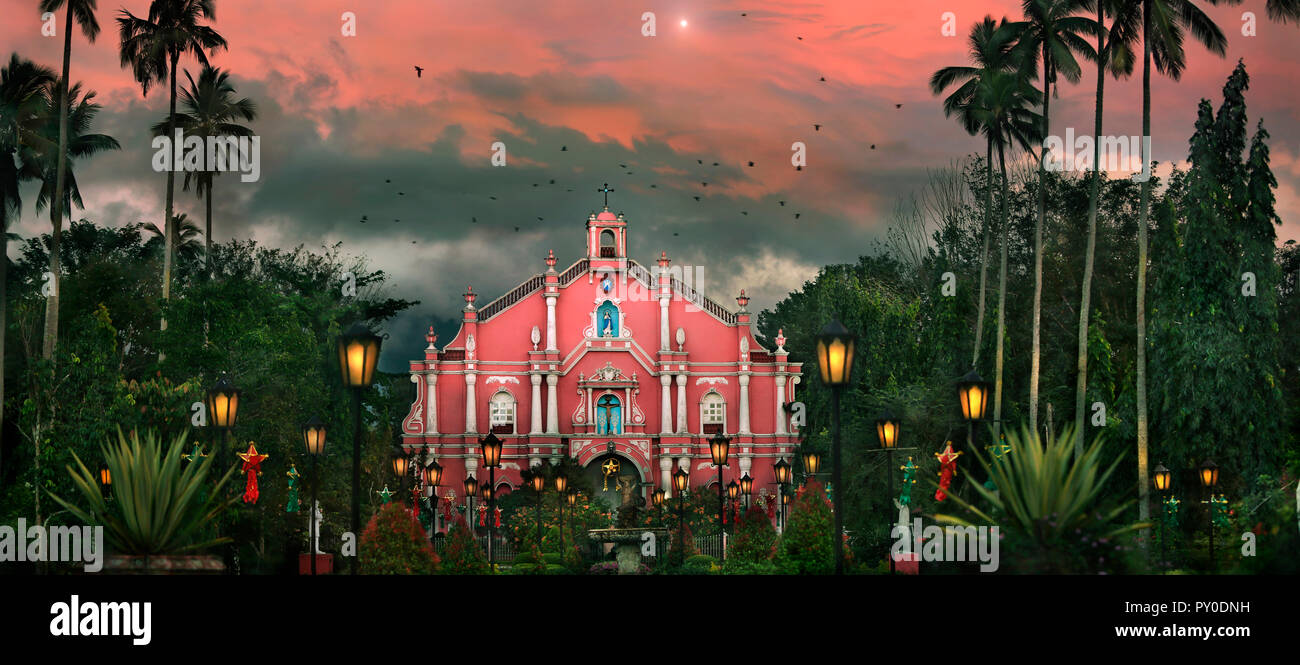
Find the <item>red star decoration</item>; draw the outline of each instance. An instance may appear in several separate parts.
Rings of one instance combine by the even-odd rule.
[[[259,495],[256,476],[261,474],[260,465],[270,456],[258,453],[253,442],[250,442],[248,449],[245,453],[236,453],[243,462],[241,470],[247,472],[247,478],[246,489],[243,497],[244,503],[256,503]]]

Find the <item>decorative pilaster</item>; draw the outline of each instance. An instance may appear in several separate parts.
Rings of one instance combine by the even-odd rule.
[[[676,379],[678,389],[677,412],[677,432],[683,434],[687,432],[687,405],[686,392],[687,376],[684,374],[679,374]]]
[[[558,376],[554,374],[550,374],[546,376],[547,388],[547,418],[546,433],[550,435],[559,435],[558,416],[558,403],[557,388]]]
[[[785,385],[788,378],[784,375],[778,375],[774,377],[775,381],[775,422],[776,424],[775,433],[779,435],[783,435],[787,433],[786,428],[786,422],[784,405],[785,403]]]
[[[662,388],[661,399],[661,434],[668,435],[673,433],[672,421],[671,390],[672,376],[666,373],[660,375],[660,379]]]
[[[542,432],[542,414],[541,391],[540,387],[543,377],[539,374],[533,374],[531,377],[531,394],[530,417],[531,421],[530,430],[530,434],[539,436]]]
[[[747,373],[739,375],[740,396],[739,397],[739,428],[738,432],[741,434],[750,434],[749,385],[751,376]]]
[[[423,432],[427,435],[438,435],[437,404],[437,381],[438,375],[433,371],[425,374],[426,388],[425,428]]]
[[[465,375],[466,390],[465,407],[465,434],[477,434],[476,417],[476,394],[475,390],[476,380],[476,372],[467,371]]]

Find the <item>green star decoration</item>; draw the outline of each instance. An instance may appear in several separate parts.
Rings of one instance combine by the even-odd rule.
[[[381,497],[382,503],[386,505],[391,502],[391,497],[395,494],[387,488],[386,484],[381,491],[377,492]]]
[[[208,455],[202,451],[201,445],[196,441],[192,452],[187,454],[182,455],[182,458],[189,462],[194,462],[198,461],[202,458],[206,458]]]
[[[915,483],[915,475],[918,468],[914,463],[912,457],[908,456],[907,464],[899,468],[903,471],[902,488],[899,501],[900,505],[911,505],[911,491],[912,487]]]

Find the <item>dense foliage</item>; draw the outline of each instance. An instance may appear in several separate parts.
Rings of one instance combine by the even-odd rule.
[[[781,538],[777,561],[781,572],[787,574],[828,574],[834,571],[833,551],[830,544],[830,535],[833,531],[833,520],[831,502],[827,498],[823,487],[813,479],[798,490],[789,512],[789,523]]]

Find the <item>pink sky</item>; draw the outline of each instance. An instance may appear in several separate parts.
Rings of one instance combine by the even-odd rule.
[[[838,2],[698,2],[456,1],[218,0],[215,27],[230,43],[212,62],[232,72],[238,90],[279,111],[254,127],[265,134],[263,182],[240,186],[218,210],[231,224],[218,225],[217,241],[238,234],[294,245],[304,235],[293,227],[311,214],[293,206],[316,195],[299,193],[269,212],[248,206],[292,178],[277,169],[291,160],[282,128],[293,127],[304,141],[347,158],[383,160],[395,151],[452,139],[464,162],[486,166],[492,141],[507,140],[515,165],[547,170],[560,155],[554,146],[528,146],[527,121],[574,133],[639,174],[616,183],[622,169],[571,165],[582,211],[518,209],[517,215],[581,218],[597,201],[587,193],[608,180],[624,195],[650,192],[641,176],[688,179],[694,159],[671,163],[648,153],[659,149],[721,163],[706,192],[715,200],[734,201],[748,216],[733,223],[759,224],[753,202],[789,199],[810,229],[852,231],[853,242],[818,253],[784,255],[769,271],[793,272],[787,280],[749,268],[745,280],[776,280],[765,289],[754,285],[758,306],[798,285],[822,262],[854,260],[883,231],[896,198],[921,186],[926,171],[984,147],[945,116],[926,84],[938,67],[966,63],[968,28],[986,14],[1018,17],[1019,2],[984,0],[896,3]],[[1217,107],[1222,84],[1240,57],[1253,80],[1247,96],[1251,127],[1262,116],[1269,130],[1280,215],[1279,241],[1300,237],[1300,113],[1297,97],[1300,27],[1269,23],[1262,0],[1249,0],[1235,7],[1207,7],[1229,39],[1228,57],[1219,59],[1189,41],[1189,66],[1181,82],[1153,76],[1153,149],[1156,160],[1183,160],[1198,98],[1209,97]],[[145,98],[118,61],[117,14],[120,6],[144,16],[148,1],[100,2],[101,36],[93,46],[75,34],[72,75],[100,93],[107,132],[130,116],[161,119],[167,99],[164,85]],[[146,140],[130,139],[119,156],[96,158],[95,168],[111,169],[116,178],[83,178],[88,218],[108,220],[110,208],[126,219],[160,209],[164,181],[148,173],[129,180],[120,159],[144,166],[151,153]],[[60,64],[62,39],[42,37],[36,2],[3,0],[0,45],[52,67]],[[1087,65],[1082,82],[1064,87],[1053,107],[1053,131],[1092,132],[1094,83]],[[1106,134],[1140,134],[1140,75],[1107,85]],[[808,145],[808,168],[797,173],[788,166],[794,140]],[[427,242],[405,251],[438,258],[461,250]],[[359,251],[390,250],[400,241],[378,237],[356,242]],[[25,209],[20,234],[42,231],[46,222]],[[1258,13],[1257,37],[1241,36],[1242,12]],[[956,14],[957,37],[940,35],[945,11]],[[655,12],[657,36],[642,36],[642,13]],[[342,36],[342,14],[356,13],[357,36]],[[634,220],[651,220],[660,210],[629,210]],[[202,211],[187,194],[183,204],[195,218]],[[448,173],[431,171],[411,179],[448,179]],[[333,227],[320,233],[325,240],[346,236]],[[426,68],[417,80],[413,66]]]

